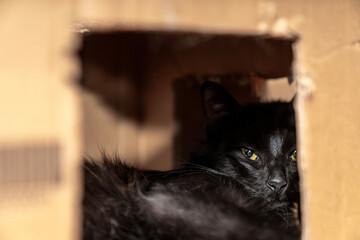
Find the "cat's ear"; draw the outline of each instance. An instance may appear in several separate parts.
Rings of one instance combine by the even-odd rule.
[[[223,88],[219,85],[213,82],[205,82],[202,86],[202,96],[203,106],[207,120],[208,127],[212,127],[217,124],[221,120],[228,117],[236,112],[236,107],[237,109],[238,104],[234,98]]]

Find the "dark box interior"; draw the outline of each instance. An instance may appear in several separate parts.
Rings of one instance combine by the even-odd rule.
[[[83,36],[83,45],[80,53],[83,75],[79,82],[82,87],[97,95],[105,105],[118,115],[135,122],[138,127],[164,127],[171,131],[173,136],[172,143],[160,150],[155,154],[147,154],[148,149],[153,148],[148,138],[144,140],[148,142],[148,148],[137,148],[137,151],[144,151],[138,155],[145,156],[145,160],[140,161],[142,167],[148,168],[165,169],[177,162],[188,160],[191,152],[204,137],[203,125],[204,119],[201,103],[200,90],[201,83],[207,80],[216,81],[230,91],[240,103],[256,102],[260,100],[254,90],[258,78],[266,79],[286,77],[291,80],[293,56],[292,45],[296,39],[288,39],[265,36],[253,36],[247,35],[157,31],[136,31],[123,30],[115,32],[100,32],[88,33]],[[84,129],[84,139],[97,137]],[[84,121],[90,120],[85,111]],[[141,136],[132,143],[139,144]],[[170,161],[170,165],[163,167],[165,163]],[[130,159],[136,163],[138,159]],[[162,136],[154,136],[155,139]]]

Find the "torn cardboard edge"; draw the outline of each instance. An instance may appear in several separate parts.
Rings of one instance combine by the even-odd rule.
[[[88,21],[90,22],[79,23],[75,23],[70,26],[71,31],[75,33],[85,34],[100,33],[128,32],[145,32],[150,33],[163,32],[167,32],[173,34],[179,33],[180,34],[192,34],[190,33],[199,34],[205,34],[229,36],[258,37],[265,38],[281,39],[295,42],[295,41],[299,39],[298,35],[290,31],[285,31],[283,26],[279,31],[279,24],[277,24],[275,30],[264,30],[260,28],[257,30],[252,29],[244,30],[239,31],[238,29],[227,28],[216,28],[196,27],[192,25],[170,26],[158,24],[120,23],[122,24],[116,23],[116,24],[109,22],[108,23],[104,22]],[[280,24],[282,26],[284,25]]]

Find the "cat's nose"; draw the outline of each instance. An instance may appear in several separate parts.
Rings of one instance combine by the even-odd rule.
[[[267,185],[272,191],[280,193],[283,189],[284,190],[287,185],[287,182],[285,176],[280,172],[273,172],[275,173],[271,174],[267,182]]]

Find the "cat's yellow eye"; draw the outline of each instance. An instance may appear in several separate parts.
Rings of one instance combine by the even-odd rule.
[[[289,157],[290,160],[295,161],[297,160],[297,156],[296,158],[297,153],[295,149]]]
[[[251,160],[257,160],[259,158],[253,151],[253,150],[243,147],[241,149],[242,154],[247,158]]]

